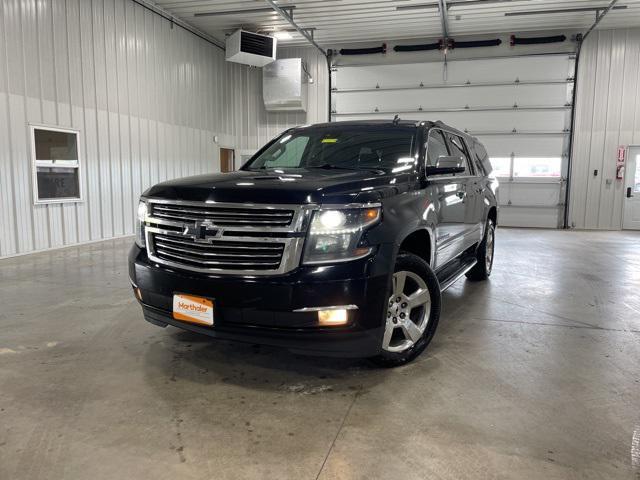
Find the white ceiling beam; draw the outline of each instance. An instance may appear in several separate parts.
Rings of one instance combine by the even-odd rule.
[[[272,0],[264,0],[283,18],[301,35],[305,38],[317,49],[325,56],[327,56],[327,52],[319,45],[315,41],[312,35],[310,35],[308,30],[301,27],[294,21],[292,15],[279,6]]]

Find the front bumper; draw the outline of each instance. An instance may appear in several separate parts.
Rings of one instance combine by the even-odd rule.
[[[143,312],[147,321],[162,326],[171,325],[216,338],[284,347],[296,352],[323,355],[347,357],[367,357],[379,354],[386,310],[386,295],[390,274],[389,265],[393,265],[393,245],[381,245],[374,256],[360,260],[334,265],[301,267],[284,275],[264,277],[248,277],[199,274],[158,265],[147,257],[146,251],[134,245],[129,256],[129,273],[131,280],[141,291]],[[213,327],[200,326],[172,319],[172,303],[174,293],[184,293],[210,298],[214,300],[215,323]],[[349,311],[349,324],[341,327],[318,327],[316,312],[293,312],[299,308],[355,304],[359,309]]]

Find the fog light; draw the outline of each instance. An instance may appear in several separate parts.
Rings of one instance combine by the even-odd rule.
[[[347,324],[348,319],[347,310],[345,309],[333,309],[331,310],[322,310],[318,311],[318,321],[321,326],[334,326],[343,325]]]

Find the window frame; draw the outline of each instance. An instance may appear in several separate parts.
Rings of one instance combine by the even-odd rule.
[[[444,142],[444,145],[447,151],[448,155],[451,155],[450,148],[445,133],[445,131],[436,127],[428,129],[426,141],[424,143],[425,147],[424,152],[424,165],[425,169],[428,165],[429,141],[433,132],[439,132]]]
[[[450,137],[457,137],[461,142],[464,155],[464,159],[467,166],[466,168],[467,172],[463,172],[459,175],[455,174],[452,175],[459,177],[476,177],[475,169],[473,167],[469,152],[469,149],[465,140],[462,136],[454,132],[448,131],[446,133],[445,139],[448,145],[450,152],[453,150],[450,143],[453,143]]]
[[[43,124],[39,124],[29,123],[28,125],[31,154],[32,183],[33,199],[34,205],[60,204],[67,203],[84,203],[84,191],[82,178],[82,160],[80,134],[80,130],[74,128],[54,126]],[[35,134],[36,130],[41,130],[73,134],[76,136],[76,142],[77,164],[73,166],[67,165],[55,165],[55,161],[49,161],[37,160]],[[51,168],[58,168],[73,169],[77,170],[78,186],[78,197],[71,197],[44,199],[40,199],[38,193],[38,167]]]

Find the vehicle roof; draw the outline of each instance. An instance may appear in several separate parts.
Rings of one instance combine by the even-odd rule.
[[[347,121],[331,122],[319,123],[297,127],[295,128],[316,127],[322,128],[325,127],[335,127],[336,125],[347,126],[394,126],[393,120],[384,119],[386,120],[367,120]],[[421,123],[426,125],[427,122],[423,121],[405,120],[400,119],[397,123],[396,126],[409,126],[416,127],[420,125]]]
[[[390,127],[394,126],[417,127],[422,125],[430,127],[433,126],[443,127],[475,141],[477,141],[474,137],[465,132],[459,130],[438,120],[439,121],[410,120],[400,119],[395,125],[393,120],[386,119],[375,120],[371,119],[365,120],[358,120],[320,123],[295,127],[296,128],[306,128],[310,127],[319,128],[342,126],[365,127]]]

